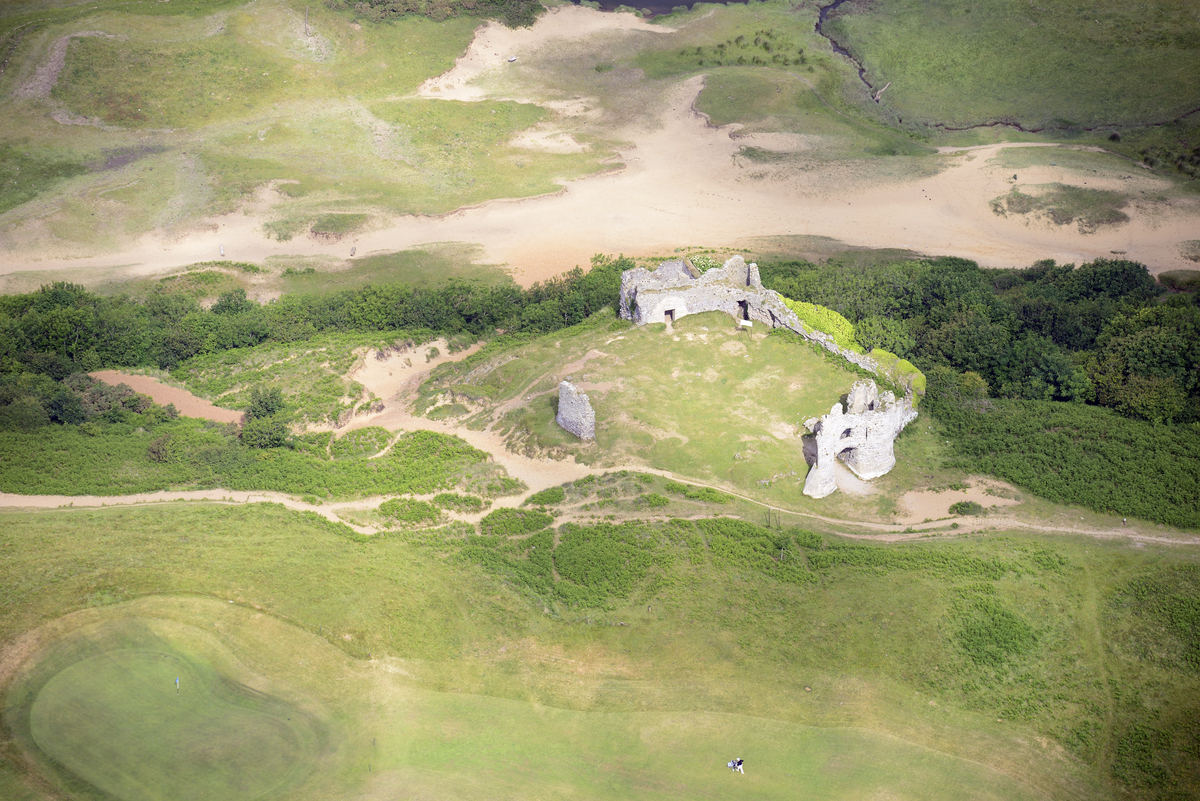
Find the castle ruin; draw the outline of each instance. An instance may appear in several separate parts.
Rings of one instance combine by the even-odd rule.
[[[814,448],[805,456],[813,458],[804,486],[804,494],[817,498],[825,497],[837,489],[835,460],[840,460],[861,478],[869,480],[887,474],[895,464],[894,440],[908,423],[918,417],[909,397],[897,400],[891,391],[880,392],[873,380],[856,381],[848,395],[845,411],[840,402],[833,405],[829,414],[807,420],[805,425],[814,435]]]
[[[687,315],[719,310],[731,315],[741,326],[751,327],[758,322],[769,328],[785,328],[874,374],[888,377],[890,372],[871,356],[840,347],[831,335],[810,328],[790,309],[779,294],[762,286],[757,265],[735,255],[719,267],[702,273],[686,260],[665,261],[653,272],[641,267],[623,272],[620,290],[620,316],[637,324],[672,323]],[[829,414],[805,422],[815,436],[805,452],[811,467],[805,482],[804,493],[818,499],[836,491],[835,466],[839,459],[861,478],[870,479],[885,475],[895,464],[893,444],[900,431],[917,416],[911,391],[899,401],[891,391],[880,392],[873,380],[856,381],[848,397],[845,411],[840,403],[834,405]]]

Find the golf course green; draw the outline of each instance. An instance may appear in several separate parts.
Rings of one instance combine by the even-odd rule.
[[[133,617],[115,620],[100,631],[66,639],[46,655],[26,715],[20,715],[27,735],[64,787],[85,797],[119,798],[125,801],[276,798],[301,783],[310,771],[322,739],[321,727],[310,716],[286,702],[241,683],[193,649],[175,647],[170,638],[148,637],[146,620]]]

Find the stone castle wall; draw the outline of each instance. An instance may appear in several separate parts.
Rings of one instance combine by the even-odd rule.
[[[748,320],[773,328],[786,328],[867,371],[892,379],[873,357],[840,347],[830,335],[808,328],[775,291],[763,288],[756,263],[746,264],[742,256],[734,256],[722,266],[699,275],[683,260],[666,261],[653,272],[640,267],[623,273],[620,290],[620,316],[639,325],[665,322],[669,311],[672,319],[677,320],[686,315],[721,310],[739,320]]]
[[[834,405],[829,414],[806,421],[806,427],[815,434],[815,459],[805,480],[803,493],[815,498],[825,497],[836,490],[835,460],[839,459],[861,478],[869,480],[886,474],[895,466],[894,440],[908,423],[918,417],[908,397],[897,400],[892,392],[880,393],[873,380],[855,382],[848,396],[845,411],[840,402]]]
[[[595,414],[587,395],[581,391],[568,381],[564,380],[559,384],[559,403],[556,421],[561,427],[583,440],[595,440]]]
[[[757,264],[746,264],[741,256],[734,256],[719,268],[700,274],[683,260],[666,261],[652,272],[640,267],[623,273],[620,291],[620,316],[639,325],[677,320],[689,314],[720,310],[740,321],[746,320],[773,328],[785,328],[872,373],[891,379],[888,371],[872,357],[843,348],[827,333],[809,329],[787,305],[779,294],[762,286]],[[845,411],[839,402],[828,414],[805,422],[815,439],[815,459],[804,484],[804,493],[816,498],[824,497],[837,490],[835,464],[840,459],[861,478],[870,479],[886,474],[895,464],[893,445],[897,434],[918,415],[913,407],[911,386],[905,398],[897,400],[892,392],[880,393],[874,380],[856,381],[849,395]]]

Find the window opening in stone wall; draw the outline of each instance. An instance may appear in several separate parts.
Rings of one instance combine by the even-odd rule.
[[[841,439],[849,438],[852,434],[852,428],[847,428],[841,435]]]
[[[675,319],[675,309],[670,309],[665,311],[664,312],[664,320],[669,323],[673,323]]]
[[[738,302],[738,304],[740,315],[740,319],[745,320],[749,320],[748,305],[748,301],[744,300]]]

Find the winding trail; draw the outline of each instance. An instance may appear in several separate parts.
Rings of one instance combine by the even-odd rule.
[[[707,484],[666,471],[639,465],[611,466],[600,472],[577,464],[573,460],[551,463],[557,470],[550,481],[532,486],[522,494],[494,500],[492,508],[516,507],[531,494],[571,479],[567,475],[581,477],[591,473],[627,470],[648,473],[693,486],[712,488],[759,507],[795,518],[814,520],[839,528],[837,535],[849,538],[891,543],[930,538],[935,535],[950,536],[988,531],[1019,530],[1051,535],[1082,536],[1102,540],[1127,540],[1139,543],[1188,547],[1200,547],[1200,536],[1186,534],[1174,537],[1142,533],[1135,527],[1096,528],[1039,524],[1010,517],[953,518],[911,525],[870,522],[830,517],[771,505],[718,485]],[[236,491],[215,489],[200,491],[167,491],[118,496],[21,495],[0,492],[0,508],[28,509],[94,508],[189,502],[208,502],[229,504],[276,503],[295,510],[315,512],[332,521],[344,524],[359,534],[372,535],[389,529],[354,524],[339,516],[339,511],[373,509],[392,496],[375,496],[313,506],[289,494],[266,491]],[[557,523],[592,520],[591,516],[565,514],[556,519]],[[468,515],[450,514],[451,519],[475,523],[487,512]],[[667,516],[639,516],[644,520],[667,521]],[[949,529],[951,523],[958,523],[958,529]],[[512,454],[506,454],[519,460],[525,458]],[[496,459],[502,464],[509,459]]]
[[[526,484],[525,492],[494,500],[491,508],[516,507],[533,493],[596,473],[627,471],[643,472],[693,486],[711,488],[768,511],[838,527],[840,536],[883,542],[897,542],[939,536],[1012,529],[1048,534],[1181,546],[1200,546],[1200,537],[1183,534],[1173,537],[1146,533],[1135,527],[1058,526],[1027,521],[1013,516],[956,517],[911,524],[873,522],[832,517],[770,505],[727,486],[710,484],[642,464],[608,465],[598,469],[566,459],[533,458],[509,451],[504,437],[491,429],[473,430],[457,424],[415,416],[412,411],[418,388],[438,365],[463,359],[478,351],[481,342],[456,353],[448,353],[447,341],[439,339],[410,349],[390,349],[380,352],[365,351],[349,376],[385,402],[384,410],[355,417],[338,433],[376,425],[397,433],[423,429],[456,436],[490,455],[492,461]],[[295,510],[314,512],[334,522],[342,523],[361,535],[373,535],[387,529],[350,522],[342,513],[371,510],[394,495],[382,495],[311,505],[296,496],[282,492],[214,489],[195,491],[174,490],[113,496],[24,495],[0,492],[0,508],[21,509],[87,508],[192,502],[237,504],[276,503]],[[162,403],[158,395],[169,391],[173,400],[201,400],[181,389],[164,385],[151,378],[108,371],[103,376],[108,381],[143,379],[141,389]],[[446,513],[450,519],[476,524],[487,511],[470,514]],[[565,511],[557,522],[585,522],[593,517]],[[515,397],[519,400],[546,376],[541,375]],[[575,370],[595,353],[591,352],[567,367]],[[207,417],[204,407],[196,403],[194,416]],[[667,516],[642,515],[641,519],[667,521]],[[433,494],[405,496],[428,500]]]

